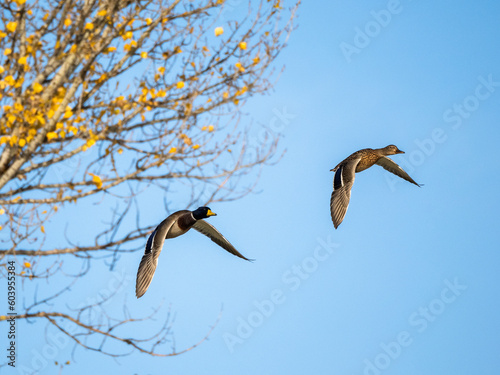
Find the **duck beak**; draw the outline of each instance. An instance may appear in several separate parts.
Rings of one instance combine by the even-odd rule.
[[[213,216],[217,216],[217,214],[213,212],[209,209],[207,212],[207,215],[208,217]]]
[[[396,154],[404,154],[405,152],[398,149],[396,152]]]

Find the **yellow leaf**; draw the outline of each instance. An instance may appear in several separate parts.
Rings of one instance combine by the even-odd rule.
[[[208,127],[208,131],[210,132],[214,131],[214,126],[213,125],[209,125]]]
[[[94,28],[94,27],[93,23],[86,23],[85,28],[87,30],[93,30]]]
[[[150,18],[146,18],[145,22],[146,22],[147,25],[150,25],[152,23],[152,19]]]
[[[196,144],[191,147],[195,150],[200,148],[200,145],[198,144]]]
[[[178,89],[182,89],[185,85],[186,84],[182,81],[178,81],[180,82],[177,82],[176,86]]]
[[[0,209],[0,215],[1,215],[5,214],[5,210],[4,209]]]
[[[246,50],[247,48],[247,43],[245,42],[240,42],[239,44],[239,48],[242,50]]]
[[[98,189],[101,189],[103,184],[101,178],[98,176],[92,173],[87,173],[92,176],[92,181]]]
[[[223,28],[221,27],[216,27],[214,31],[216,37],[217,37],[223,34],[224,32]]]
[[[260,62],[260,60],[259,56],[257,56],[253,59],[253,63],[256,64]]]
[[[144,51],[142,53],[141,51],[140,57],[144,59],[148,57],[148,53]]]
[[[10,32],[14,32],[16,30],[17,26],[17,22],[10,22],[6,25],[6,29]]]
[[[52,132],[48,132],[46,135],[46,136],[49,141],[53,139],[58,137],[57,134],[58,133]]]
[[[8,48],[7,47],[4,51],[4,55],[7,56],[11,54],[12,53],[12,49]]]
[[[224,99],[227,99],[229,97],[229,93],[228,92],[224,92],[222,96],[223,96]]]
[[[25,268],[29,268],[31,267],[31,263],[29,262],[24,262],[24,264],[23,264]],[[41,228],[43,233],[45,233],[45,230],[43,229],[43,225]]]
[[[169,151],[169,153],[176,153],[177,152],[177,148],[176,147],[172,147]]]
[[[5,70],[3,66],[0,66],[0,74],[2,74]]]
[[[207,126],[204,126],[200,129],[203,131],[207,130]]]
[[[100,11],[96,14],[99,16],[105,16],[107,13],[107,11],[103,9],[103,10]]]
[[[41,212],[43,213],[41,214],[46,214],[47,212],[47,210],[45,210]]]
[[[64,22],[64,24],[67,28],[68,27],[72,24],[72,22],[70,18],[66,18]]]
[[[19,57],[18,62],[19,64],[24,65],[27,63],[27,58],[28,57],[24,56],[20,58]]]
[[[106,51],[108,52],[112,52],[116,51],[117,48],[115,47],[108,47]]]
[[[18,143],[20,147],[24,147],[26,145],[26,141],[23,137],[23,139],[20,139]]]
[[[43,90],[43,86],[40,83],[36,82],[33,85],[33,89],[35,93],[39,93]]]
[[[118,154],[122,154],[123,153],[123,149],[121,148],[120,148],[117,150]]]
[[[21,78],[20,76],[16,82],[14,87],[19,88],[17,87],[21,87],[24,81],[24,77],[21,76]]]
[[[15,81],[12,75],[10,75],[5,78],[5,82],[9,85],[12,86],[15,84]]]
[[[45,233],[45,229],[43,225],[40,227],[42,233]]]

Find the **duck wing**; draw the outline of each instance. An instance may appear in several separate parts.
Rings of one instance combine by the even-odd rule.
[[[252,260],[245,257],[235,249],[231,243],[213,226],[204,220],[197,220],[195,224],[191,227],[194,229],[208,237],[214,242],[227,251],[232,254],[248,261]]]
[[[139,298],[145,294],[152,280],[158,263],[158,258],[162,250],[164,243],[169,231],[177,220],[179,216],[174,213],[161,222],[149,237],[146,245],[145,252],[141,260],[138,270],[136,280],[136,297]]]
[[[386,170],[407,181],[416,185],[420,187],[423,186],[419,184],[414,181],[400,166],[391,159],[387,157],[383,156],[375,163],[380,166],[381,166]]]
[[[330,207],[332,219],[335,229],[340,225],[344,218],[350,201],[351,191],[355,178],[355,170],[357,165],[361,159],[360,157],[346,161],[345,163],[341,163],[336,169],[333,184],[334,189],[331,196]]]

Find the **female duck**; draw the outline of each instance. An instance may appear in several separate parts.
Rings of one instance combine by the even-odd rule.
[[[371,149],[369,148],[360,150],[352,154],[331,170],[335,172],[334,180],[333,184],[334,190],[331,196],[330,206],[332,219],[335,229],[339,226],[344,219],[350,200],[351,191],[355,178],[355,174],[369,168],[375,164],[381,166],[388,171],[420,187],[399,165],[386,156],[391,155],[404,153],[394,145],[390,145],[379,149]]]

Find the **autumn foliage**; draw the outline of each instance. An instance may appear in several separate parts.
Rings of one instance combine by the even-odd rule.
[[[119,237],[103,235],[120,225],[122,218],[131,213],[128,206],[115,214],[109,226],[92,238],[82,238],[78,246],[70,243],[62,247],[51,246],[45,239],[50,221],[70,205],[84,205],[89,197],[99,195],[115,201],[131,200],[152,184],[168,192],[171,185],[180,181],[191,189],[190,199],[177,203],[176,209],[238,198],[248,192],[252,185],[238,186],[239,178],[272,159],[276,146],[276,138],[249,154],[245,130],[239,122],[241,108],[250,96],[268,91],[276,77],[272,64],[285,44],[292,27],[295,9],[276,1],[243,3],[230,11],[222,0],[179,1],[170,0],[129,1],[125,0],[43,1],[7,0],[0,5],[0,233],[2,260],[15,256],[20,265],[18,275],[33,283],[56,274],[66,255],[88,259],[101,252],[111,254],[143,245],[126,248],[127,244],[142,240],[152,228],[150,224],[131,228]],[[71,322],[89,334],[106,335],[146,353],[157,354],[154,349],[146,349],[132,339],[126,342],[110,334],[109,327],[92,325],[65,311],[56,312],[45,310],[45,303],[61,296],[68,289],[63,288],[44,299],[29,304],[21,318],[42,318],[57,326],[56,316]],[[210,194],[199,194],[211,185]]]

